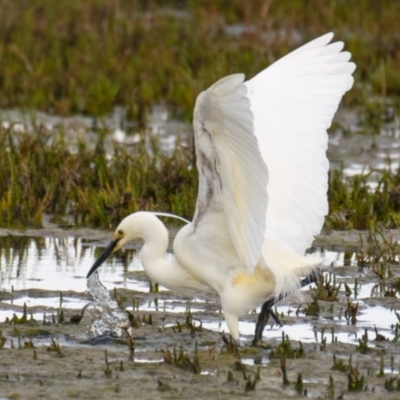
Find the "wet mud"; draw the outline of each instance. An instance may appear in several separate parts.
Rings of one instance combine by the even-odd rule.
[[[296,398],[306,396],[313,398],[359,398],[374,399],[384,395],[388,398],[398,398],[400,387],[399,373],[400,365],[399,328],[400,306],[394,284],[400,273],[399,265],[391,264],[391,277],[382,281],[371,266],[360,267],[360,234],[368,243],[368,234],[364,232],[334,232],[318,237],[312,251],[324,257],[324,279],[318,290],[314,284],[305,290],[301,301],[287,300],[276,307],[284,327],[267,325],[262,343],[255,348],[251,344],[257,313],[249,313],[240,321],[241,347],[236,348],[222,339],[226,329],[218,299],[213,293],[195,293],[191,296],[181,296],[149,283],[143,270],[137,264],[137,251],[134,245],[119,256],[114,256],[100,273],[100,278],[126,315],[121,337],[105,334],[95,337],[92,323],[101,317],[101,312],[86,289],[84,277],[98,251],[106,245],[110,237],[110,232],[81,230],[61,233],[49,227],[47,233],[53,238],[59,253],[66,250],[60,245],[66,240],[65,246],[76,244],[75,254],[64,266],[62,257],[47,260],[44,252],[53,248],[50,240],[42,251],[42,258],[33,256],[27,249],[17,251],[17,239],[7,251],[2,243],[9,237],[8,232],[2,231],[0,310],[1,333],[0,366],[0,398],[21,399],[83,398],[96,399],[121,398]],[[77,285],[66,290],[58,290],[59,281],[45,281],[38,272],[29,274],[30,268],[17,270],[21,259],[39,269],[48,262],[57,264],[59,280],[65,280],[71,274]],[[77,318],[89,303],[78,325],[70,323],[71,318]],[[326,291],[315,303],[315,293],[322,288]],[[36,231],[21,232],[34,240]],[[17,285],[17,279],[24,280],[25,287]]]

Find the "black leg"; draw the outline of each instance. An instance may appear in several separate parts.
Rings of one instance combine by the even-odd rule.
[[[263,304],[261,310],[260,314],[259,314],[255,329],[255,335],[252,343],[255,345],[262,339],[263,332],[269,320],[270,315],[278,325],[282,326],[282,325],[279,319],[272,309],[277,299],[270,299]]]
[[[305,278],[301,280],[301,287],[303,287],[309,285],[309,284],[317,282],[321,272],[319,268],[316,268],[310,275]]]
[[[265,302],[262,306],[262,308],[257,321],[255,329],[255,335],[252,343],[255,345],[262,339],[264,329],[268,322],[270,315],[278,326],[283,326],[278,317],[272,309],[274,305],[286,297],[286,296],[282,294],[276,298],[273,298]],[[302,287],[306,286],[312,283],[317,281],[319,273],[320,273],[317,267],[310,275],[305,278],[301,280],[300,285]]]

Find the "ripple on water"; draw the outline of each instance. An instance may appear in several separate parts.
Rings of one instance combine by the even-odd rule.
[[[86,274],[98,255],[98,243],[76,238],[48,238],[12,237],[0,237],[0,290],[8,292],[13,288],[14,299],[6,298],[2,308],[0,302],[0,321],[4,321],[6,317],[12,318],[13,314],[22,315],[22,307],[25,302],[28,307],[43,307],[43,312],[34,312],[34,318],[41,321],[46,309],[58,309],[60,299],[56,292],[73,291],[84,294],[87,290],[87,284],[97,303],[97,315],[90,306],[88,311],[94,320],[101,314],[100,322],[93,326],[92,333],[98,335],[108,330],[113,331],[120,330],[120,326],[127,323],[126,315],[119,310],[115,301],[107,292],[115,288],[121,288],[145,293],[149,293],[149,284],[141,265],[138,251],[130,249],[109,258],[99,270],[101,283],[97,274],[93,274],[93,280],[86,281]],[[343,267],[346,261],[345,276],[338,276],[337,281],[346,281],[353,292],[352,300],[360,303],[356,326],[350,328],[345,319],[334,319],[336,341],[357,344],[365,329],[373,330],[375,325],[386,338],[391,339],[395,336],[390,327],[399,322],[394,310],[380,306],[369,307],[364,300],[371,297],[376,284],[372,279],[358,284],[356,300],[354,297],[354,273],[357,261],[354,253],[345,260],[343,252],[316,249],[314,254],[324,258],[323,265],[329,268]],[[229,332],[218,307],[211,310],[207,308],[204,299],[194,299],[189,303],[179,298],[159,299],[157,307],[152,294],[140,307],[141,311],[162,311],[176,313],[185,313],[188,309],[188,303],[194,317],[201,314],[203,328],[218,331]],[[280,340],[283,332],[292,339],[307,342],[321,341],[321,328],[316,332],[316,324],[308,319],[303,324],[301,314],[293,324],[286,323],[283,328],[267,325],[264,334],[265,339],[274,338]],[[62,306],[67,309],[81,309],[87,302],[87,296],[73,297],[65,295]],[[238,324],[243,342],[250,341],[254,333],[254,322],[242,321]],[[278,313],[288,314],[289,306],[277,306]],[[326,323],[326,335],[329,341],[329,322],[320,317],[319,323]],[[40,295],[34,290],[27,295],[27,289],[41,289]],[[51,296],[45,297],[46,291]],[[161,291],[168,291],[161,287]]]
[[[56,309],[60,307],[60,297],[38,297],[34,298],[34,297],[23,296],[15,299],[2,301],[7,304],[19,306],[24,306],[25,303],[29,307],[35,307],[40,306],[48,308],[54,308]],[[82,300],[77,298],[63,297],[62,306],[69,309],[82,309]]]

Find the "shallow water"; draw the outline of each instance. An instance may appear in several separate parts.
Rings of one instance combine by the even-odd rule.
[[[139,144],[144,144],[148,152],[152,154],[154,144],[162,152],[169,155],[176,149],[177,145],[191,148],[193,142],[191,125],[169,117],[166,105],[155,105],[147,120],[145,129],[138,128],[137,124],[132,121],[127,120],[124,108],[116,106],[112,113],[101,118],[79,115],[67,117],[62,117],[37,111],[25,112],[16,109],[0,110],[0,127],[7,128],[11,127],[16,132],[33,132],[35,126],[41,126],[46,131],[58,135],[62,133],[65,137],[71,151],[76,151],[80,142],[84,142],[92,150],[99,139],[95,129],[101,128],[111,133],[104,139],[104,148],[112,158],[114,143],[127,145],[133,153]]]
[[[0,236],[0,322],[14,315],[22,316],[24,303],[35,319],[41,321],[45,313],[48,320],[60,307],[60,292],[62,292],[62,310],[79,310],[90,301],[94,303],[88,310],[92,323],[87,329],[87,334],[98,335],[110,330],[118,331],[118,327],[128,322],[127,317],[104,288],[129,293],[137,300],[134,305],[125,303],[126,309],[132,312],[137,310],[153,313],[175,313],[178,319],[190,311],[194,319],[194,325],[213,331],[228,332],[217,298],[203,299],[195,294],[191,300],[160,286],[160,293],[149,293],[150,284],[141,266],[139,250],[134,248],[126,249],[110,257],[99,270],[100,282],[96,274],[88,282],[84,276],[107,243],[96,240],[72,237],[60,238],[54,237]],[[310,297],[299,307],[299,303],[278,305],[277,309],[284,326],[267,326],[264,333],[264,339],[280,339],[283,332],[294,340],[300,340],[305,343],[320,342],[323,328],[326,335],[339,342],[357,344],[367,327],[372,333],[375,326],[387,339],[394,339],[394,327],[399,320],[396,314],[400,309],[397,299],[383,297],[383,293],[376,289],[378,279],[369,269],[358,269],[355,253],[340,251],[317,247],[311,253],[324,258],[322,270],[336,274],[336,283],[345,282],[353,292],[349,299],[354,303],[358,302],[357,325],[351,325],[341,313],[331,314],[322,311],[319,318],[306,316],[304,310]],[[249,343],[254,332],[255,314],[251,313],[241,319],[239,326],[242,341]],[[338,297],[343,306],[347,300],[343,286]],[[96,300],[88,293],[88,284],[95,295]],[[356,297],[354,291],[355,276],[358,280]],[[173,326],[171,318],[164,327]],[[330,303],[322,305],[326,310]],[[332,326],[335,331],[331,334]]]
[[[174,119],[162,103],[154,106],[148,118],[145,129],[139,129],[134,122],[127,120],[125,110],[121,107],[115,107],[112,113],[102,118],[78,115],[69,117],[62,117],[35,111],[29,113],[18,110],[0,110],[0,126],[7,128],[12,126],[15,131],[22,132],[29,132],[33,130],[34,125],[41,126],[48,132],[59,133],[60,126],[72,150],[76,149],[78,143],[84,141],[90,148],[95,146],[98,136],[95,131],[97,127],[108,130],[110,134],[105,138],[104,147],[112,158],[114,143],[122,144],[130,148],[133,153],[136,145],[143,144],[151,155],[154,144],[164,154],[170,154],[176,149],[177,145],[191,149],[193,145],[193,130],[191,124]],[[330,162],[331,169],[343,168],[344,175],[350,176],[375,170],[391,169],[393,171],[400,167],[400,117],[396,116],[389,122],[382,122],[380,135],[362,134],[362,118],[359,113],[352,110],[339,109],[334,121],[341,121],[342,127],[329,134],[328,155]],[[371,177],[372,184],[379,175],[375,173]]]
[[[353,292],[350,299],[353,304],[359,303],[356,325],[352,325],[344,316],[347,300],[343,286],[332,313],[330,309],[332,303],[320,301],[321,312],[318,317],[305,314],[310,298],[306,287],[304,302],[281,304],[276,308],[284,327],[267,325],[263,339],[268,348],[250,347],[257,315],[253,312],[241,318],[239,326],[243,346],[235,354],[229,353],[223,343],[220,332],[227,331],[217,296],[211,294],[204,298],[194,292],[192,299],[161,288],[159,293],[149,293],[150,284],[141,266],[138,246],[132,245],[110,257],[99,270],[100,281],[89,281],[93,291],[101,290],[96,303],[87,288],[86,273],[112,237],[112,232],[85,229],[65,230],[47,226],[41,230],[16,231],[0,230],[0,332],[6,339],[1,355],[0,372],[0,396],[21,393],[20,398],[53,398],[84,397],[99,398],[131,398],[133,391],[140,397],[163,397],[160,391],[166,382],[172,389],[167,394],[197,398],[212,398],[221,391],[234,399],[232,390],[241,397],[247,384],[240,368],[245,368],[247,376],[254,376],[260,367],[261,375],[254,398],[285,398],[295,395],[294,383],[300,373],[309,398],[325,398],[330,376],[334,378],[336,394],[347,387],[347,372],[333,371],[333,356],[347,364],[350,356],[372,388],[364,398],[377,399],[383,392],[386,379],[399,376],[399,354],[396,310],[400,310],[399,299],[383,297],[383,291],[375,290],[378,279],[369,268],[359,268],[355,252],[359,246],[359,231],[335,232],[319,236],[311,252],[323,258],[325,275],[336,274],[336,282],[345,281]],[[287,359],[290,386],[282,385],[279,361],[271,355],[287,334],[293,349],[303,346],[306,356],[301,359]],[[117,298],[135,317],[137,326],[129,330],[136,350],[132,359],[126,339],[118,340],[107,332],[119,334],[128,321],[123,311],[115,307],[115,287]],[[165,361],[166,352],[179,354],[181,349],[191,361],[197,348],[201,367],[199,375]],[[24,303],[27,308],[28,323],[20,324],[2,324],[6,318],[23,315]],[[368,328],[368,354],[362,354],[355,349]],[[79,326],[70,324],[69,319],[90,303]],[[377,378],[382,356],[384,360],[384,378]],[[52,350],[53,340],[61,347],[61,356]],[[375,340],[374,326],[386,340]],[[194,331],[185,324],[190,311]],[[64,318],[63,324],[57,321],[60,311],[60,299]],[[398,277],[400,270],[393,266],[393,275]],[[357,276],[357,300],[353,291]],[[234,382],[226,382],[230,372],[234,378]],[[108,367],[113,377],[104,375]],[[369,233],[363,232],[364,244]],[[38,322],[29,323],[31,316]],[[106,369],[105,356],[109,360]]]

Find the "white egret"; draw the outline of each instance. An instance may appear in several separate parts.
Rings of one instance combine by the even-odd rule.
[[[352,87],[355,64],[350,61],[351,53],[343,51],[343,42],[330,43],[334,34],[329,33],[310,42],[279,60],[247,82],[242,74],[230,75],[220,80],[198,96],[194,112],[194,131],[199,179],[198,197],[193,221],[185,225],[177,234],[173,244],[174,258],[165,259],[169,232],[153,212],[137,212],[126,217],[117,228],[113,240],[88,273],[88,278],[109,255],[131,240],[143,239],[144,243],[141,253],[142,264],[151,279],[172,290],[210,287],[219,294],[226,323],[234,340],[239,340],[238,320],[240,316],[262,304],[271,305],[275,300],[297,291],[301,285],[300,277],[311,273],[322,260],[304,255],[321,229],[328,210],[327,196],[329,163],[326,156],[328,138],[327,131],[343,94]]]

